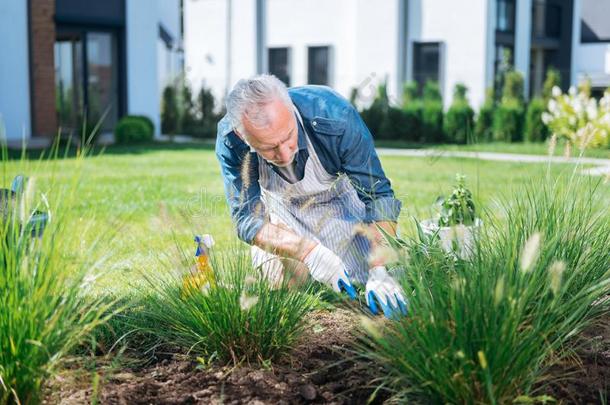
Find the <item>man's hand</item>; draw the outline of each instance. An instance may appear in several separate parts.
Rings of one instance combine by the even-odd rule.
[[[330,286],[337,292],[345,291],[351,299],[356,299],[356,291],[349,279],[349,276],[342,260],[333,252],[321,244],[317,244],[305,257],[303,261],[308,268],[311,275],[315,280]]]
[[[369,277],[366,286],[366,301],[371,311],[375,314],[380,314],[379,306],[386,317],[390,319],[397,319],[401,313],[406,316],[407,312],[407,302],[404,297],[402,288],[387,272],[385,266],[378,266],[371,269],[369,273]]]

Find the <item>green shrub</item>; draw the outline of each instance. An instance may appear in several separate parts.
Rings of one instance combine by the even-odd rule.
[[[201,129],[201,136],[209,138],[213,138],[216,136],[217,122],[223,117],[215,113],[215,100],[211,89],[202,86],[197,98],[197,105]]]
[[[404,136],[402,139],[408,142],[420,142],[422,134],[423,104],[417,93],[417,83],[412,81],[404,83],[402,100],[403,106],[402,108],[405,116],[404,121],[405,128],[403,132]]]
[[[387,83],[383,83],[378,88],[376,97],[372,104],[361,112],[361,116],[370,131],[375,139],[383,138],[380,132],[383,123],[386,118],[386,116],[389,106],[389,102],[387,94]]]
[[[546,73],[545,81],[544,82],[542,92],[542,96],[546,103],[551,98],[552,94],[552,89],[556,86],[561,87],[561,78],[560,74],[558,70],[554,68],[549,68]]]
[[[439,143],[444,140],[443,121],[444,117],[442,99],[439,86],[437,82],[430,81],[425,84],[423,91],[422,124],[422,142],[427,143]]]
[[[169,84],[164,90],[162,99],[161,124],[161,130],[163,134],[168,134],[170,135],[177,134],[179,130],[179,113],[176,92],[174,88]]]
[[[516,398],[539,394],[532,391],[534,386],[548,379],[548,368],[571,357],[575,336],[594,320],[608,313],[610,302],[604,298],[610,291],[610,251],[610,213],[600,208],[606,204],[595,185],[550,179],[534,179],[530,185],[511,192],[511,197],[500,204],[497,218],[485,219],[486,232],[479,237],[475,253],[469,261],[454,260],[423,241],[395,241],[406,246],[405,263],[402,283],[405,291],[409,291],[409,316],[397,322],[381,323],[367,317],[362,324],[367,333],[366,344],[360,349],[368,358],[383,367],[379,384],[393,392],[396,403],[422,403],[501,404],[522,402]]]
[[[504,142],[514,142],[523,140],[522,125],[524,117],[524,113],[522,105],[516,100],[509,100],[501,103],[494,112],[494,119],[493,123],[494,133],[494,140]]]
[[[117,143],[121,144],[136,143],[150,141],[152,140],[154,135],[146,121],[138,117],[127,116],[120,119],[115,128],[115,139]]]
[[[482,142],[490,142],[493,138],[493,123],[495,107],[494,106],[494,94],[493,89],[488,89],[486,93],[486,98],[484,103],[481,107],[477,116],[474,131],[475,137],[475,141]]]
[[[457,143],[465,143],[469,140],[474,128],[474,111],[470,106],[467,99],[467,87],[461,84],[457,84],[454,91],[454,98],[452,104],[446,114],[444,124],[444,131],[450,141]]]
[[[153,121],[148,117],[144,115],[130,115],[130,117],[135,118],[137,118],[141,120],[145,123],[147,127],[149,132],[154,135],[155,129],[155,127]]]
[[[378,132],[380,139],[392,139],[394,140],[406,138],[405,130],[406,128],[406,114],[400,109],[395,107],[389,106],[383,119]]]
[[[402,139],[409,142],[420,142],[421,138],[423,114],[423,105],[421,101],[417,100],[413,100],[405,104],[402,109],[404,116],[404,125],[405,127],[403,132],[404,136]]]
[[[180,118],[179,123],[179,132],[183,134],[192,135],[197,135],[200,130],[200,123],[198,119],[197,120],[198,112],[193,98],[192,91],[188,83],[185,81],[182,86],[182,93],[180,98],[181,102],[179,104],[179,114]]]
[[[548,136],[548,127],[542,122],[542,115],[546,110],[546,104],[542,98],[533,98],[529,103],[526,114],[525,127],[525,140],[529,142],[543,142]]]

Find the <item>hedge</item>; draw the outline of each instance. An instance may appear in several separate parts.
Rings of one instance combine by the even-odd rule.
[[[116,142],[121,144],[145,142],[153,139],[154,131],[154,126],[150,126],[146,119],[140,116],[125,116],[119,120],[115,128],[115,138]]]

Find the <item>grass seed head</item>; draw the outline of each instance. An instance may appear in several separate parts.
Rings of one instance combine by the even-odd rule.
[[[531,235],[523,247],[521,254],[520,268],[523,273],[529,273],[537,260],[540,252],[541,236],[540,232],[537,232]]]
[[[562,277],[567,265],[562,261],[554,261],[549,268],[550,287],[554,295],[557,295],[561,287]]]

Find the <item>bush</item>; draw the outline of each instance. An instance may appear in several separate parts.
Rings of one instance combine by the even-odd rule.
[[[127,116],[120,119],[115,128],[115,139],[117,143],[122,144],[137,143],[149,141],[153,139],[153,133],[150,126],[147,124],[145,120],[139,117]]]
[[[524,113],[522,105],[516,100],[509,100],[501,103],[495,111],[493,123],[494,133],[494,141],[509,142],[521,141],[523,139],[522,128]]]
[[[523,141],[523,124],[524,118],[523,95],[524,83],[523,76],[517,71],[511,69],[505,73],[503,92],[502,98],[500,104],[494,113],[494,139],[498,141],[509,142]]]
[[[494,106],[494,94],[493,89],[488,89],[486,93],[486,98],[484,103],[481,107],[477,116],[474,131],[476,141],[481,142],[490,142],[493,138],[493,123],[495,107]]]
[[[444,140],[443,121],[443,108],[439,85],[435,82],[430,81],[425,84],[423,91],[422,125],[422,142],[427,143],[439,143]]]
[[[381,133],[383,123],[386,118],[386,116],[389,106],[389,102],[387,94],[387,83],[382,83],[377,90],[377,95],[370,107],[365,109],[360,113],[363,120],[375,139],[382,139],[383,137]]]
[[[400,109],[395,107],[389,106],[383,118],[378,132],[380,139],[391,139],[395,140],[400,139],[406,139],[406,134],[405,132],[407,123],[406,118],[406,114]]]
[[[525,140],[529,142],[543,142],[548,136],[548,127],[542,122],[542,115],[546,110],[546,106],[544,100],[540,98],[533,98],[529,103],[526,114],[525,129]]]
[[[179,113],[175,89],[169,84],[164,90],[162,100],[161,125],[161,130],[163,134],[177,134],[179,130]]]
[[[467,88],[461,84],[457,84],[455,89],[453,102],[448,111],[445,117],[444,128],[445,133],[450,141],[457,143],[466,143],[473,131],[474,127],[474,111],[470,106],[467,99]]]
[[[155,128],[153,121],[148,117],[143,115],[130,115],[130,117],[137,118],[143,121],[146,125],[150,133],[154,136]]]

